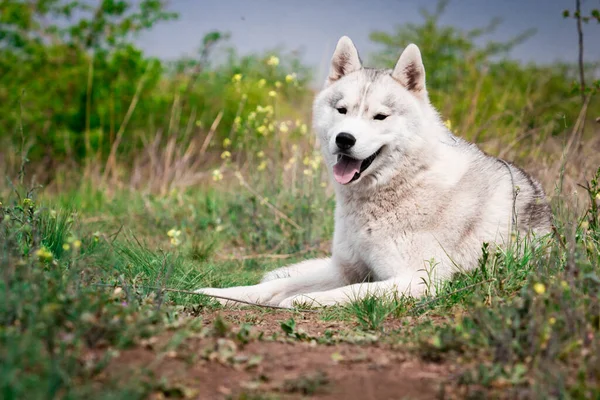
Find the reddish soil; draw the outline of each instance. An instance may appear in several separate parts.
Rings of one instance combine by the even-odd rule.
[[[195,335],[179,340],[176,331],[155,338],[129,350],[121,351],[106,370],[109,378],[116,379],[133,375],[133,371],[147,370],[152,372],[154,383],[164,379],[167,384],[154,391],[152,398],[179,397],[202,399],[298,399],[305,398],[330,399],[443,399],[442,385],[452,379],[455,371],[448,365],[423,361],[405,349],[378,341],[367,344],[339,343],[334,345],[285,338],[279,323],[290,318],[287,312],[274,313],[240,310],[219,313],[225,320],[232,324],[234,332],[241,323],[248,322],[253,324],[251,339],[248,344],[207,336]],[[321,338],[326,329],[337,332],[352,330],[352,324],[335,321],[323,321],[310,314],[295,315],[296,329]],[[263,331],[263,338],[271,338],[272,333],[279,333],[276,340],[257,340],[256,334]],[[201,316],[206,325],[212,324],[216,313]]]

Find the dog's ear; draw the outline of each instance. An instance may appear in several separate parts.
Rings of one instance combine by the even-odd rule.
[[[418,47],[414,44],[409,44],[402,53],[392,73],[392,77],[405,87],[408,90],[420,96],[426,96],[425,77],[425,71],[420,51]]]
[[[362,69],[362,64],[357,50],[350,38],[346,36],[342,36],[339,40],[331,60],[330,72],[326,84],[329,85],[333,83],[349,73]]]

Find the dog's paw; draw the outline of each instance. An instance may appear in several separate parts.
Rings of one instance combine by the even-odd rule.
[[[235,297],[231,296],[235,293],[229,293],[232,292],[227,289],[213,288],[202,288],[195,290],[195,293],[204,294],[212,298],[217,301],[222,305],[228,307],[238,307],[246,305],[245,303],[242,303],[232,300]]]
[[[270,305],[274,294],[268,292],[264,292],[251,286],[239,286],[241,287],[221,288],[204,288],[196,290],[195,293],[205,294],[209,296],[215,296],[214,298],[221,304],[228,307],[234,307],[257,305]]]

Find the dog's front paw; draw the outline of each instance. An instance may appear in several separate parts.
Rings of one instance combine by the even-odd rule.
[[[231,290],[226,289],[214,288],[203,288],[195,290],[195,293],[204,294],[211,297],[217,301],[222,305],[228,307],[237,307],[247,305],[244,303],[242,303],[232,300],[232,295]]]

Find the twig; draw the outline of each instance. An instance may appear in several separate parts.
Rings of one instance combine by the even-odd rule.
[[[272,305],[262,304],[221,296],[202,293],[197,293],[197,292],[178,289],[169,288],[165,288],[145,286],[137,286],[145,289],[192,295],[200,296],[204,296],[230,301],[236,302],[259,307],[264,308],[277,309],[289,311],[294,312],[302,312],[317,313],[317,310],[290,308]],[[123,284],[122,285],[104,284],[97,283],[93,286],[108,287],[121,287],[127,292],[127,285]]]
[[[223,115],[223,110],[221,110],[213,122],[209,131],[201,147],[199,152],[202,157],[205,153],[212,138],[215,133],[218,126],[219,125]]]

